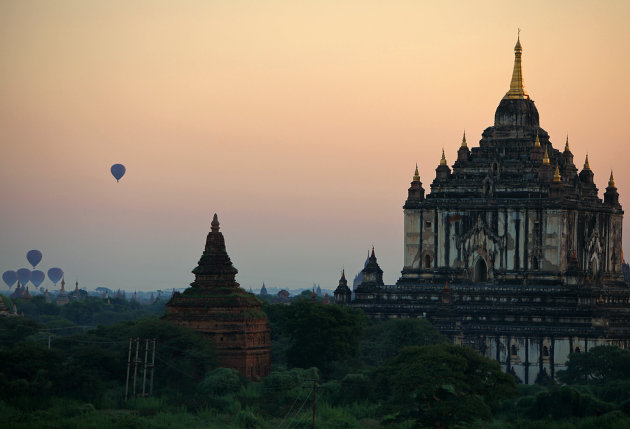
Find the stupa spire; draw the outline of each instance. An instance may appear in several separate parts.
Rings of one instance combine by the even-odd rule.
[[[608,187],[612,188],[616,188],[615,183],[613,175],[613,172],[611,168],[611,172],[608,184]]]
[[[550,159],[549,159],[547,147],[546,146],[543,158],[543,164],[547,165],[550,164]]]
[[[570,151],[569,144],[568,134],[567,133],[565,146],[564,150],[565,152],[569,152]]]
[[[520,28],[518,32],[517,42],[514,49],[515,53],[515,57],[512,77],[509,91],[505,94],[504,99],[529,99],[529,96],[524,88],[523,79],[521,59],[522,55],[522,48],[520,42]]]
[[[218,217],[216,213],[215,213],[213,217],[213,219],[211,223],[211,231],[216,232],[218,232],[220,228],[219,229],[220,224],[218,220]]]
[[[442,156],[440,161],[440,165],[442,166],[446,166],[447,164],[447,162],[445,156],[444,149],[442,149]]]
[[[556,165],[556,168],[554,173],[553,182],[561,182],[561,176],[560,174],[558,165]]]
[[[534,146],[538,148],[541,147],[538,131],[536,134],[535,143],[534,141]]]
[[[464,129],[462,143],[461,142],[461,147],[467,147],[467,144],[465,131]]]
[[[584,166],[584,168],[582,169],[587,170],[591,170],[589,161],[588,156],[588,152],[586,155]]]
[[[416,162],[415,172],[413,177],[413,181],[419,181],[420,179],[418,168],[418,166]]]
[[[211,223],[211,230],[207,235],[205,248],[196,268],[192,271],[196,276],[196,285],[208,283],[209,277],[207,276],[212,276],[215,285],[218,278],[228,283],[232,287],[235,283],[234,279],[235,275],[238,271],[234,268],[230,259],[227,253],[223,235],[219,230],[219,222],[216,212]]]

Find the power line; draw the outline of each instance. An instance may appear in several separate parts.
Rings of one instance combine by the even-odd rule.
[[[285,415],[280,424],[277,429],[281,429],[288,415],[290,414],[298,400],[300,395],[297,395],[290,408],[289,409],[289,410]]]
[[[305,404],[308,400],[309,399],[312,392],[311,390],[300,407],[293,417],[294,422],[296,418],[300,415],[301,411]],[[292,427],[293,422],[289,421],[289,426],[288,424],[287,429],[290,429],[291,425]]]

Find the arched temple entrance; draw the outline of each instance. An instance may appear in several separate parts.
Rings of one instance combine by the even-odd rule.
[[[477,282],[483,282],[487,281],[488,277],[488,269],[484,259],[480,257],[477,261],[475,265],[474,272],[474,281]]]

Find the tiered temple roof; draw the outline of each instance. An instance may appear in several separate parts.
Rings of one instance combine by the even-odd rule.
[[[219,219],[215,213],[211,225],[211,230],[207,236],[205,248],[197,266],[193,271],[196,280],[183,293],[175,292],[167,304],[167,313],[164,318],[182,326],[197,330],[213,342],[218,350],[222,365],[236,369],[244,376],[254,379],[268,375],[271,367],[270,334],[266,316],[260,309],[260,303],[256,297],[240,288],[234,277],[237,273],[227,253],[223,235],[219,230]]]

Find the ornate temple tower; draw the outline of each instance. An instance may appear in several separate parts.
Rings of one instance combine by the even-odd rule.
[[[223,235],[219,230],[219,221],[215,213],[211,225],[211,230],[208,234],[204,251],[197,266],[193,271],[196,280],[183,293],[175,292],[167,304],[167,312],[164,318],[181,326],[198,331],[213,342],[218,351],[221,365],[237,369],[244,376],[250,379],[255,379],[269,375],[271,367],[270,333],[266,315],[260,310],[260,303],[254,295],[243,290],[235,280],[236,271],[227,253]]]
[[[458,152],[457,160],[450,169],[443,152],[429,193],[426,198],[416,171],[404,208],[405,220],[404,268],[399,284],[422,281],[442,283],[448,279],[452,283],[463,282],[505,284],[575,284],[580,282],[569,268],[571,262],[577,262],[580,272],[601,287],[622,286],[621,253],[621,231],[623,214],[612,179],[603,200],[599,198],[587,157],[583,170],[578,174],[567,139],[562,152],[554,148],[546,131],[540,127],[538,110],[523,86],[522,49],[519,38],[514,49],[515,57],[510,87],[496,109],[494,125],[484,131],[478,147],[468,148],[465,134]]]
[[[346,269],[342,270],[342,274],[337,287],[334,292],[334,302],[338,304],[346,304],[350,303],[351,299],[352,293],[350,289],[347,284],[347,281],[345,275],[345,270]]]
[[[570,353],[587,350],[596,345],[610,344],[630,349],[629,316],[630,290],[623,281],[622,227],[623,213],[612,172],[602,200],[599,196],[587,155],[583,168],[578,174],[567,138],[562,152],[554,148],[546,131],[540,127],[538,110],[523,86],[522,47],[519,38],[514,49],[515,56],[510,87],[496,109],[493,125],[483,131],[478,147],[469,147],[465,134],[458,149],[457,159],[450,168],[443,151],[427,196],[416,168],[404,207],[404,258],[402,274],[395,286],[373,280],[379,273],[371,257],[350,305],[362,309],[374,318],[424,317],[455,343],[467,345],[500,362],[504,369],[526,384],[554,376],[557,369],[562,369]]]

